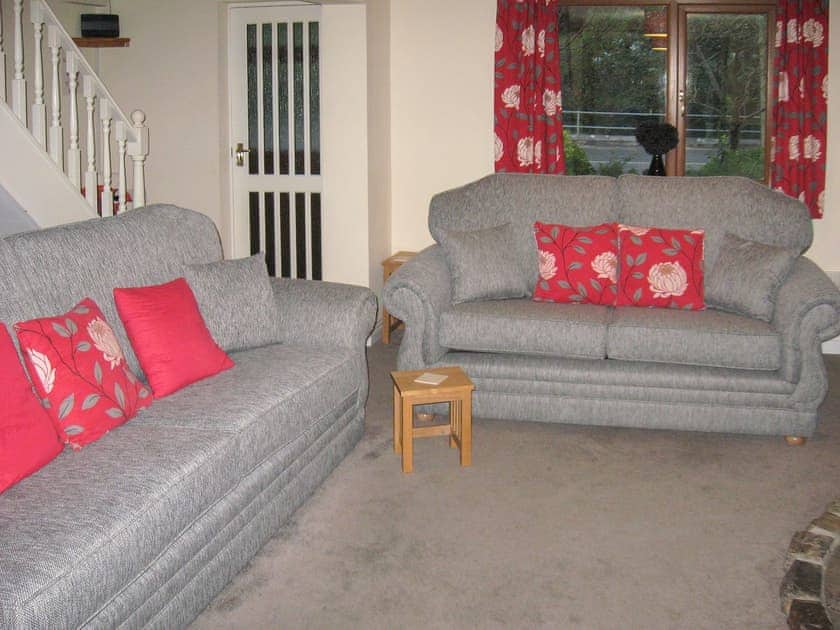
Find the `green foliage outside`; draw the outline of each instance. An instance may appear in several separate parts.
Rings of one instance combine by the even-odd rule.
[[[764,154],[763,147],[742,148],[731,150],[722,145],[717,155],[709,159],[701,168],[689,170],[686,174],[696,176],[738,175],[761,181],[765,178]]]
[[[563,134],[566,170],[566,175],[590,175],[596,172],[587,157],[585,152],[575,141],[567,130],[564,130]]]

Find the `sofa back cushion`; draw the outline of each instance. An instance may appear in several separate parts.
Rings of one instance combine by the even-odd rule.
[[[616,191],[616,179],[610,177],[592,176],[569,177],[552,175],[497,173],[460,187],[437,194],[431,200],[429,216],[429,229],[436,242],[441,243],[443,232],[453,230],[465,232],[488,228],[510,223],[514,233],[514,240],[511,244],[521,265],[520,271],[524,283],[531,290],[535,285],[538,274],[538,261],[533,228],[535,221],[573,225],[592,225],[615,222],[617,218],[615,197]]]
[[[619,222],[630,225],[675,228],[701,229],[705,231],[705,269],[714,267],[725,234],[729,232],[745,239],[796,250],[801,254],[810,246],[813,235],[811,220],[806,206],[799,201],[772,190],[759,182],[739,177],[648,177],[636,175],[622,175],[618,180]]]
[[[22,321],[66,311],[86,296],[96,302],[111,325],[132,371],[141,375],[138,363],[116,311],[112,293],[114,287],[139,286],[162,283],[184,275],[187,265],[212,262],[222,259],[222,251],[218,233],[211,219],[199,213],[169,205],[153,205],[105,219],[97,219],[14,235],[0,239],[0,319],[11,322]]]

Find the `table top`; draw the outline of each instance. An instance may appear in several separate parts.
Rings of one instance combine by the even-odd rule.
[[[406,371],[391,371],[392,380],[401,393],[422,393],[431,395],[448,393],[454,390],[463,389],[470,391],[474,389],[474,384],[460,367],[443,367]],[[447,379],[438,385],[432,385],[414,382],[417,377],[427,372],[437,374],[447,375]]]

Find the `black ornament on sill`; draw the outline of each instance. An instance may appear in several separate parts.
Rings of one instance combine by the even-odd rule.
[[[636,130],[636,139],[646,152],[653,156],[647,175],[666,176],[663,159],[663,155],[677,146],[679,140],[676,128],[669,123],[650,121],[640,123]]]

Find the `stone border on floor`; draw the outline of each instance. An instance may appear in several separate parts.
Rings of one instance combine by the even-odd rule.
[[[786,556],[785,565],[786,573],[780,589],[781,607],[788,620],[788,626],[795,630],[832,630],[833,626],[827,609],[824,588],[824,576],[829,558],[834,554],[840,554],[840,498],[829,505],[823,515],[812,521],[807,530],[796,532],[792,539]]]

